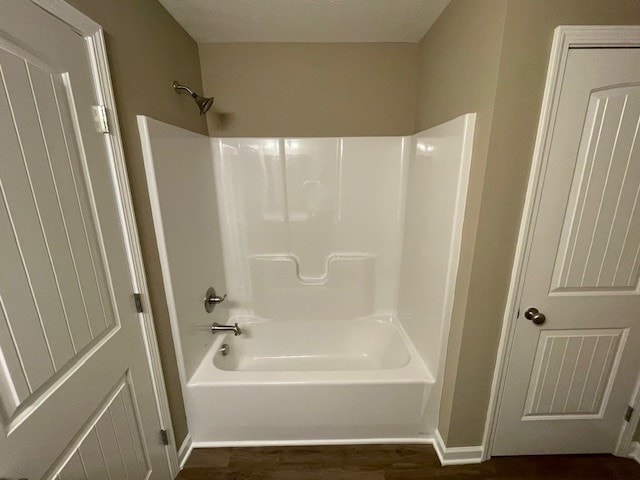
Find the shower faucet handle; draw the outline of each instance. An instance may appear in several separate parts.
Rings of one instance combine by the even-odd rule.
[[[211,313],[214,309],[217,304],[224,302],[227,297],[226,293],[221,297],[217,295],[214,287],[210,287],[207,291],[205,296],[204,303],[205,309],[207,313]]]

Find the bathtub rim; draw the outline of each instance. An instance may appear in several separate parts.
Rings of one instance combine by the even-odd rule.
[[[222,370],[214,364],[214,356],[230,333],[220,335],[212,343],[199,365],[186,383],[187,389],[206,387],[255,384],[266,385],[302,385],[306,384],[323,385],[333,385],[356,384],[360,385],[397,384],[425,384],[434,385],[436,380],[398,319],[392,315],[372,315],[353,319],[376,322],[389,325],[396,329],[408,351],[410,358],[406,365],[398,368],[379,369],[329,370]],[[237,315],[229,318],[226,323],[231,324],[237,322],[241,325],[262,324],[270,322],[295,322],[295,320],[273,320],[243,315]],[[299,320],[299,322],[309,322],[320,323],[322,320]]]

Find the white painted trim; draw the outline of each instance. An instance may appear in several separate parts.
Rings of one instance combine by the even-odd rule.
[[[194,447],[193,445],[192,438],[190,433],[188,433],[179,449],[177,453],[179,464],[180,471],[182,470],[191,454]]]
[[[166,391],[151,308],[149,304],[149,295],[133,207],[115,101],[106,50],[104,36],[101,26],[62,0],[31,0],[37,5],[61,20],[85,37],[90,54],[94,77],[97,79],[95,86],[97,100],[105,106],[108,115],[111,132],[104,135],[107,148],[112,158],[118,196],[118,205],[123,232],[126,239],[127,257],[134,290],[142,296],[144,313],[139,314],[145,349],[155,397],[156,407],[160,422],[160,428],[167,430],[169,437],[169,444],[165,450],[170,471],[174,478],[179,472],[179,467]],[[148,435],[154,435],[158,432],[147,432]]]
[[[490,458],[496,428],[498,413],[502,399],[508,360],[515,332],[515,318],[520,299],[533,231],[533,221],[536,216],[541,196],[541,185],[546,169],[546,161],[552,133],[567,59],[570,48],[609,47],[640,47],[640,26],[558,26],[554,33],[533,157],[518,238],[503,321],[498,353],[493,378],[489,404],[483,439],[485,450],[483,460]],[[626,437],[625,430],[634,429],[638,422],[638,418],[622,426],[621,439]],[[616,453],[622,450],[628,451],[628,446],[619,441]],[[640,406],[640,395],[636,395],[636,407]]]
[[[241,447],[290,446],[302,446],[353,445],[397,444],[434,444],[434,438],[425,436],[423,437],[376,438],[346,439],[326,439],[304,440],[266,440],[244,441],[212,441],[192,442],[193,448]]]
[[[484,456],[484,450],[483,446],[457,447],[447,447],[444,442],[438,430],[435,431],[433,446],[442,466],[454,465],[475,464],[482,463]]]
[[[621,422],[623,423],[614,454],[623,457],[627,455],[632,445],[633,436],[640,421],[640,373],[636,381],[636,382],[634,391],[630,399],[629,403],[634,409],[634,411],[629,421],[630,422]]]
[[[442,466],[481,463],[483,456],[483,446],[471,447],[446,447],[437,429],[434,437],[373,438],[357,439],[333,439],[311,440],[267,440],[245,441],[212,441],[192,442],[189,452],[194,448],[250,447],[281,446],[292,446],[363,445],[386,444],[432,444]]]
[[[101,30],[101,26],[63,0],[30,0],[34,3],[54,16],[66,23],[77,32],[83,36],[90,36]]]
[[[640,464],[640,442],[636,441],[632,441],[630,446],[630,450],[631,450],[628,456],[633,459],[638,463]]]

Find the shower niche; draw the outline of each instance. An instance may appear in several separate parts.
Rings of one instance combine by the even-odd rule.
[[[436,428],[467,189],[475,115],[469,114],[415,135],[400,137],[288,138],[210,138],[139,116],[145,164],[167,300],[191,437],[195,446],[431,441]],[[210,314],[203,311],[201,295],[211,285],[229,297]],[[239,324],[243,335],[211,334],[206,327],[214,322]],[[215,405],[216,417],[209,415]]]

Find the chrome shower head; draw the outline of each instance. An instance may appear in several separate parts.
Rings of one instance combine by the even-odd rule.
[[[196,96],[195,99],[196,103],[198,106],[200,110],[200,115],[204,115],[210,108],[213,105],[214,99],[213,97],[203,98],[205,97]]]
[[[195,101],[199,108],[201,115],[204,115],[210,108],[213,104],[214,100],[214,97],[203,97],[199,95],[194,92],[188,87],[180,84],[176,81],[173,82],[173,87],[177,94],[181,91],[186,91]]]

